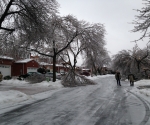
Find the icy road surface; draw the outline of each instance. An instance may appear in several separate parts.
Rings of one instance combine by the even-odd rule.
[[[117,86],[116,81],[113,76],[108,76],[110,77],[95,79],[98,85],[92,85],[79,87],[69,88],[62,88],[62,90],[57,92],[53,94],[48,98],[15,110],[2,115],[0,115],[0,125],[150,125],[149,115],[150,117],[149,103],[144,100],[130,91],[131,88],[128,83],[122,82],[122,86]]]

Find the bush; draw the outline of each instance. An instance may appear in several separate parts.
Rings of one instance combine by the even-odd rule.
[[[2,79],[7,80],[9,80],[13,78],[10,76],[6,76]]]
[[[39,75],[36,74],[32,75],[26,78],[25,80],[31,83],[38,83],[44,81],[46,79],[44,75]]]

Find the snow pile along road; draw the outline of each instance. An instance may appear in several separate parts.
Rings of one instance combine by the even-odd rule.
[[[13,107],[21,105],[23,105],[23,103],[26,103],[33,102],[33,101],[41,99],[46,98],[51,95],[54,91],[58,91],[61,88],[63,88],[63,85],[62,85],[60,80],[55,81],[57,82],[48,81],[50,82],[44,81],[40,83],[32,84],[31,84],[25,81],[15,80],[17,79],[14,79],[10,80],[3,80],[0,84],[0,109],[1,111],[6,108]],[[51,90],[49,91],[44,91],[34,95],[25,94],[22,90],[32,91],[33,90],[38,91],[38,89],[41,90],[41,89],[46,90]],[[16,89],[14,88],[20,88],[18,89],[14,90]]]
[[[148,79],[146,80],[141,80],[134,83],[135,86],[134,87],[131,91],[136,93],[137,94],[138,94],[150,102],[150,97],[149,99],[150,95],[150,80]]]
[[[14,104],[18,103],[22,101],[28,100],[30,97],[27,95],[19,91],[14,90],[11,90],[7,91],[0,91],[1,98],[0,99],[0,105],[6,104],[4,105],[9,104]]]

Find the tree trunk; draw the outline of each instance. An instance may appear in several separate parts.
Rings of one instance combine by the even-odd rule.
[[[0,19],[0,29],[2,25],[2,24],[4,21],[7,15],[12,4],[14,0],[10,0],[10,1],[6,7],[6,8]]]
[[[97,77],[97,70],[95,64],[93,62],[93,67],[95,71],[94,72],[94,73]]]
[[[57,81],[56,80],[56,56],[54,52],[53,61],[53,82]]]
[[[137,63],[138,73],[140,73],[140,62],[138,61]]]

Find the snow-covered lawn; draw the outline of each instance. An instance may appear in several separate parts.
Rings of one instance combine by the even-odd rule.
[[[61,81],[59,80],[58,79],[55,83],[51,81],[47,82],[48,81],[44,81],[40,83],[33,84],[29,84],[29,83],[25,81],[21,81],[14,79],[10,80],[3,80],[0,84],[1,84],[0,87],[3,86],[10,87],[8,86],[16,87],[14,86],[20,87],[24,87],[28,88],[35,87],[44,87],[53,88],[49,91],[48,91],[41,93],[33,95],[28,95],[20,91],[15,90],[11,90],[5,91],[4,90],[0,91],[0,113],[5,112],[8,110],[8,106],[9,108],[11,107],[15,108],[15,106],[19,106],[33,102],[33,101],[41,99],[46,98],[56,91],[60,91],[62,89],[66,89],[61,85]],[[150,88],[138,89],[137,87],[146,85],[150,85],[150,80],[141,80],[137,82],[135,82],[135,86],[130,90],[138,95],[142,96],[142,97],[150,102],[149,95],[150,97]],[[114,75],[106,75],[100,76],[100,75],[98,76],[89,77],[87,78],[95,80],[101,78],[106,78]]]

